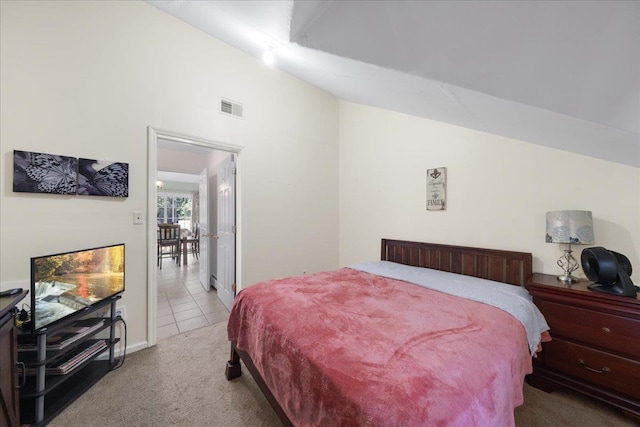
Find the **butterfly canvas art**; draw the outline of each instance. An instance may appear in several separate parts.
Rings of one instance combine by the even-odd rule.
[[[68,195],[75,195],[77,191],[77,159],[73,157],[34,152],[14,150],[14,159],[13,192],[46,193]]]
[[[78,195],[89,195],[119,197],[128,197],[128,177],[129,167],[128,163],[103,161],[92,159],[78,158]]]

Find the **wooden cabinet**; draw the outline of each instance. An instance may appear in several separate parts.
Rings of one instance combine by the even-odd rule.
[[[640,419],[640,299],[610,295],[589,290],[585,281],[569,285],[558,281],[554,275],[534,274],[526,286],[549,325],[552,341],[543,344],[543,352],[534,362],[534,373],[527,378],[531,385],[549,392],[558,389],[577,391],[613,405],[635,418]]]
[[[17,364],[17,346],[16,341],[17,333],[13,310],[15,306],[27,293],[26,290],[12,296],[4,297],[0,298],[0,426],[14,427],[19,425],[18,373]]]

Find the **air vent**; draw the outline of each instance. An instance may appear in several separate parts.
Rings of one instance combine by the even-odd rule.
[[[223,113],[232,115],[236,117],[242,118],[243,114],[243,106],[240,104],[234,102],[227,99],[221,98],[220,111]]]

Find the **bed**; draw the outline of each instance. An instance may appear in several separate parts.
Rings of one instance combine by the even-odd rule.
[[[228,380],[241,376],[241,359],[285,425],[306,426],[325,425],[330,426],[491,425],[514,426],[513,408],[523,403],[523,383],[525,375],[532,372],[532,361],[541,341],[548,339],[548,327],[523,286],[531,275],[531,254],[527,253],[383,239],[380,261],[359,264],[337,270],[263,282],[242,290],[237,296],[227,324],[231,350],[225,373]]]

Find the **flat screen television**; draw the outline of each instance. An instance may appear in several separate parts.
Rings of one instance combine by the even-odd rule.
[[[106,246],[31,258],[31,329],[35,332],[50,327],[76,313],[123,292],[125,288],[124,272],[125,268],[125,245],[122,243]]]

